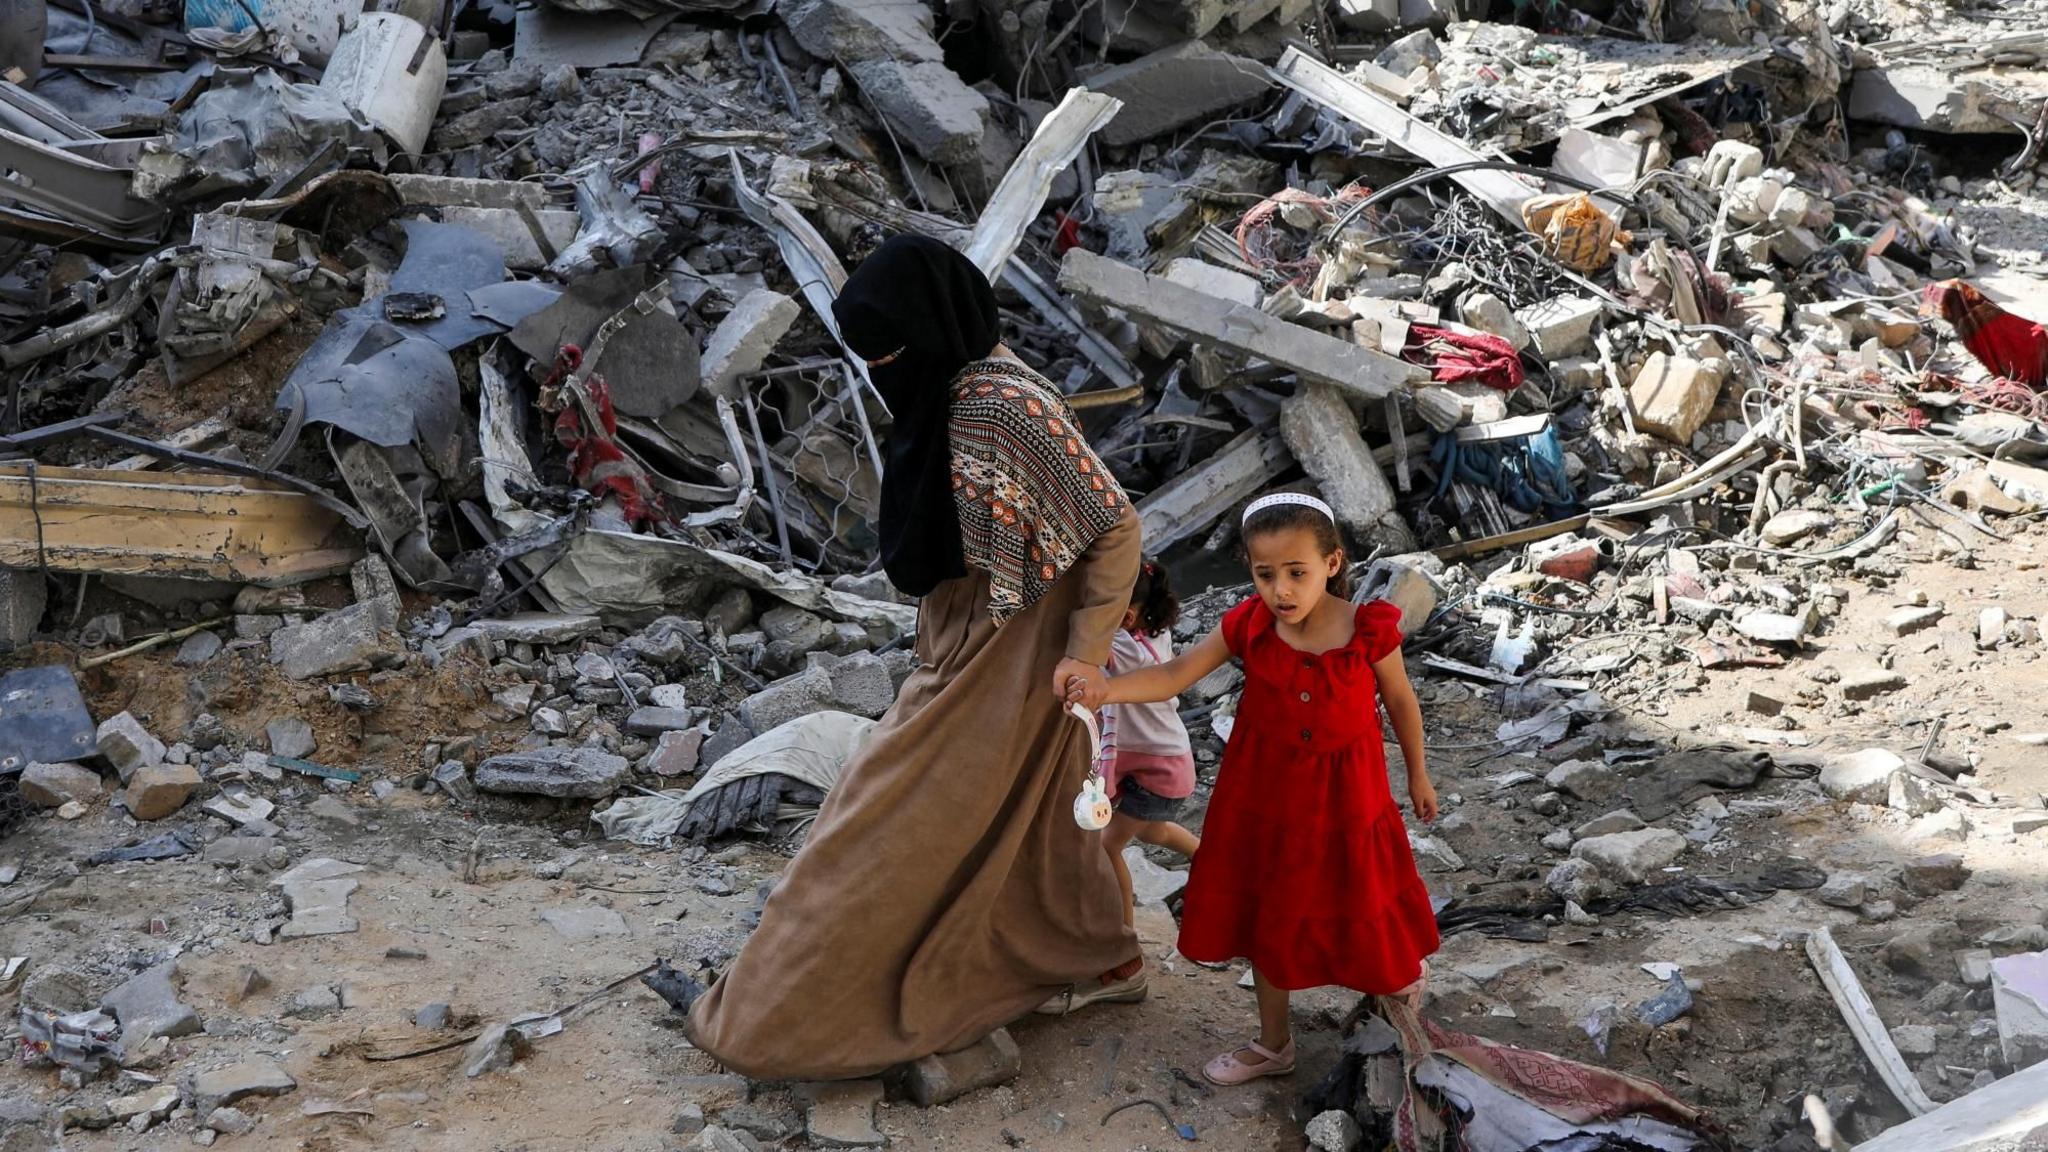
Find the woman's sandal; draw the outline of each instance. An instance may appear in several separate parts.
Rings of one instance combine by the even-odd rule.
[[[1204,1078],[1218,1086],[1236,1086],[1261,1078],[1291,1074],[1295,1068],[1295,1044],[1292,1038],[1278,1051],[1271,1050],[1255,1041],[1212,1059],[1203,1069]],[[1256,1058],[1249,1062],[1239,1058],[1239,1052],[1249,1052]]]

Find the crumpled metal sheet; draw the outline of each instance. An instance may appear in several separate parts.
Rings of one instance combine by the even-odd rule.
[[[621,268],[645,262],[662,239],[661,227],[635,204],[633,191],[613,178],[609,164],[601,164],[586,172],[578,182],[576,192],[577,210],[583,223],[575,241],[550,265],[550,272],[567,282],[607,266]]]
[[[451,350],[505,330],[502,325],[476,315],[473,308],[465,306],[470,291],[500,284],[507,276],[504,253],[495,239],[474,229],[416,218],[401,222],[407,238],[406,254],[390,280],[390,293],[420,293],[440,297],[446,309],[440,318],[421,322],[397,321],[400,330],[420,334]],[[382,313],[381,296],[365,303]]]
[[[79,760],[96,752],[96,729],[73,673],[59,664],[18,670],[0,677],[0,775],[18,772],[35,762],[60,763]]]
[[[291,83],[270,69],[221,69],[208,90],[198,96],[180,119],[174,146],[214,186],[263,186],[283,175],[295,172],[331,141],[378,153],[381,167],[383,144],[375,130],[336,96],[313,85]]]
[[[459,467],[463,417],[456,371],[448,352],[430,338],[410,336],[397,326],[368,314],[375,304],[337,313],[296,366],[280,390],[277,407],[292,410],[303,404],[303,423],[328,423],[385,448],[416,444],[439,476],[454,476]]]

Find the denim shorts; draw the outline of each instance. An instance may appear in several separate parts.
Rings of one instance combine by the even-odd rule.
[[[1178,818],[1183,799],[1162,797],[1144,788],[1133,780],[1126,778],[1120,782],[1114,805],[1116,811],[1134,820],[1148,823],[1173,821]]]

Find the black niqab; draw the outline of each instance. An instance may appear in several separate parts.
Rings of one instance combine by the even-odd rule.
[[[1000,337],[997,301],[986,276],[967,258],[942,242],[914,234],[893,236],[855,269],[832,306],[847,348],[867,361],[895,358],[868,371],[891,413],[880,492],[879,527],[882,564],[893,585],[907,595],[924,596],[940,583],[967,573],[952,491],[948,420],[951,383],[965,365],[988,356]]]

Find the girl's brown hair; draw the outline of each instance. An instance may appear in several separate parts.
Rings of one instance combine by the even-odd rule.
[[[1241,551],[1247,565],[1250,559],[1248,543],[1253,537],[1297,529],[1306,529],[1313,534],[1319,552],[1324,556],[1343,552],[1343,543],[1336,524],[1318,509],[1299,504],[1277,504],[1262,509],[1247,518],[1240,531]],[[1348,601],[1352,594],[1348,565],[1340,562],[1337,573],[1328,578],[1326,586],[1328,594]]]

